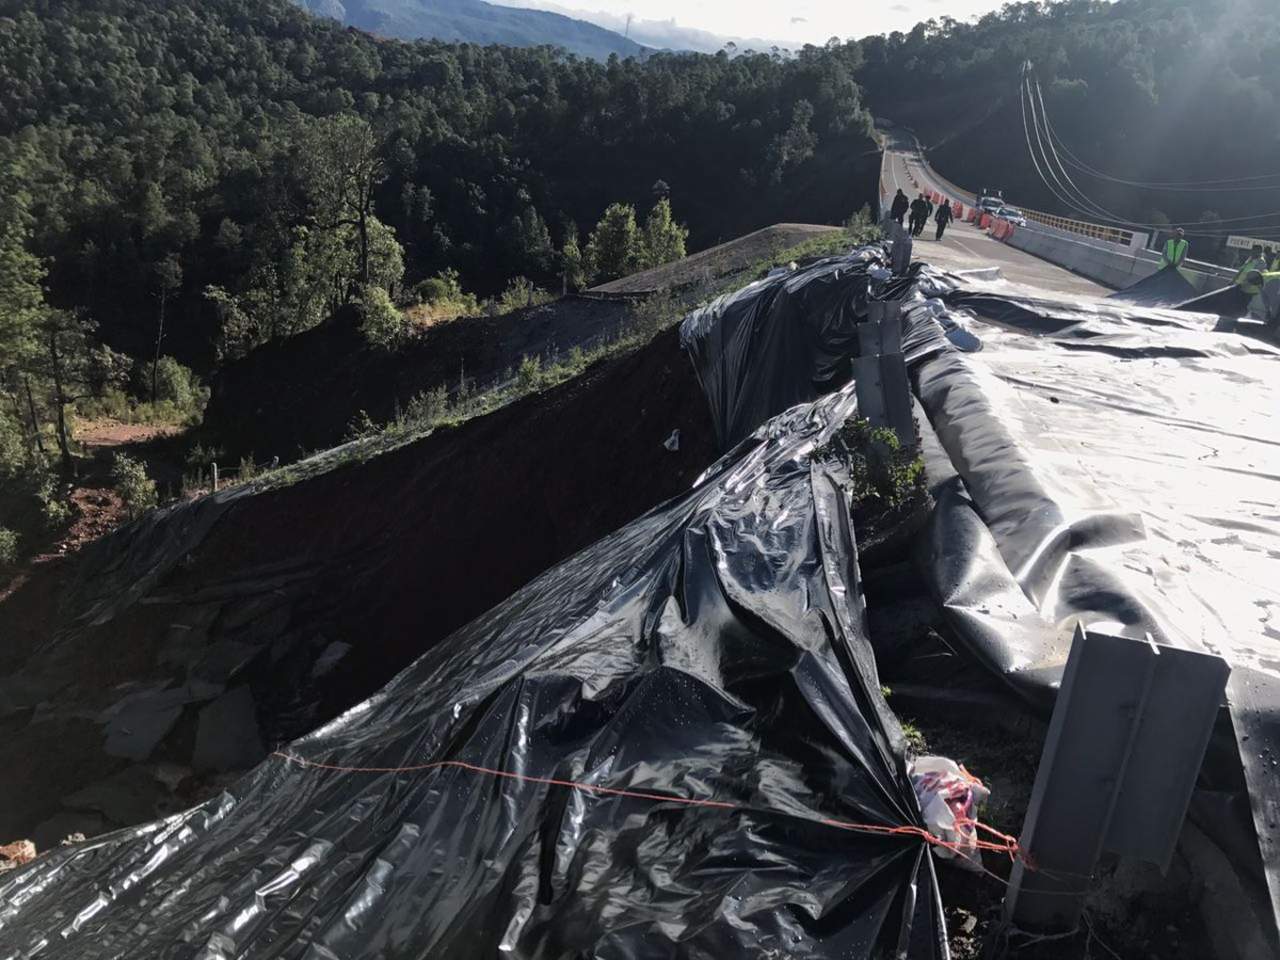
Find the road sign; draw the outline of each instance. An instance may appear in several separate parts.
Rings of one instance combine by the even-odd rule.
[[[1229,248],[1247,250],[1251,250],[1256,246],[1261,246],[1268,250],[1280,250],[1280,244],[1273,240],[1269,241],[1245,236],[1233,236],[1227,237],[1226,246]]]

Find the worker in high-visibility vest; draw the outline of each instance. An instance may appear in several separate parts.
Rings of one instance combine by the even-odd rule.
[[[1240,269],[1233,282],[1251,300],[1262,292],[1262,284],[1260,275],[1268,270],[1267,260],[1264,249],[1261,245],[1255,245],[1249,258]]]
[[[1265,322],[1273,334],[1280,332],[1280,269],[1274,269],[1261,273],[1262,289],[1262,298]],[[1275,266],[1280,267],[1279,259]]]
[[[1189,244],[1185,237],[1185,230],[1180,227],[1175,230],[1175,235],[1166,242],[1161,258],[1160,269],[1172,268],[1180,268],[1186,260],[1189,250]]]

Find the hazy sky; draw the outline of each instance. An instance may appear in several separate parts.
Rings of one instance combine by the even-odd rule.
[[[999,8],[1003,0],[884,0],[878,3],[867,0],[786,0],[782,3],[759,0],[555,0],[555,6],[586,11],[603,11],[616,16],[631,14],[646,20],[675,20],[680,27],[703,29],[721,36],[756,37],[792,43],[822,43],[831,37],[858,38],[872,34],[908,29],[918,22],[946,14],[960,21]],[[551,6],[540,0],[494,0],[522,6]]]

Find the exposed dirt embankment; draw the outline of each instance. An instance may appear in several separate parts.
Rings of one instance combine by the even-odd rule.
[[[307,451],[326,449],[342,441],[354,416],[363,410],[376,422],[387,422],[417,394],[445,385],[453,393],[462,381],[484,387],[518,365],[524,356],[549,356],[616,335],[628,318],[628,302],[570,298],[497,317],[462,318],[437,324],[399,351],[390,353],[370,347],[359,332],[353,311],[340,312],[330,322],[294,337],[268,344],[222,369],[213,381],[202,434],[232,464],[251,454],[259,463],[294,460]]]
[[[174,508],[94,543],[72,559],[44,564],[0,605],[0,838],[32,836],[42,848],[72,829],[94,830],[143,820],[188,801],[227,771],[246,768],[275,743],[302,734],[372,693],[418,655],[558,561],[687,487],[715,457],[705,402],[673,329],[636,353],[599,364],[574,381],[361,463],[352,463],[286,487],[221,495]],[[663,446],[678,428],[678,450]]]

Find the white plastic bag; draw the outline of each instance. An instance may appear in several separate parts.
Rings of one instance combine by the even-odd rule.
[[[925,756],[909,761],[908,772],[927,827],[931,834],[948,845],[936,847],[935,852],[941,859],[953,859],[957,866],[976,871],[981,871],[981,858],[975,824],[978,808],[990,795],[989,790],[975,777],[954,761],[941,757]]]

